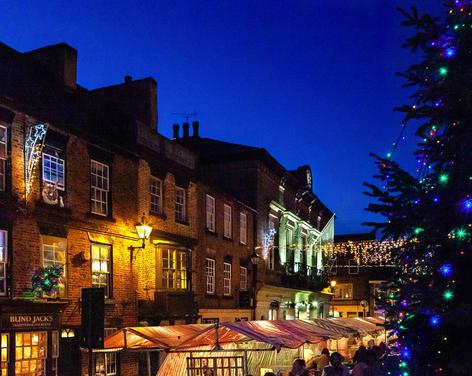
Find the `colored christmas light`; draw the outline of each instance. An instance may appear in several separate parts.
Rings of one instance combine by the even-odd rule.
[[[450,47],[445,50],[445,56],[449,58],[452,58],[456,56],[456,51],[455,47]]]
[[[443,66],[444,67],[440,67],[439,71],[439,75],[442,77],[446,77],[449,71],[447,67]]]
[[[449,301],[452,300],[454,296],[454,292],[452,290],[448,289],[444,291],[442,296],[445,301]]]
[[[461,240],[465,239],[467,237],[468,233],[468,231],[467,230],[463,228],[460,228],[456,230],[456,237]]]
[[[417,235],[425,231],[424,230],[424,229],[420,227],[416,227],[414,230],[414,234]]]
[[[447,173],[443,173],[441,174],[440,174],[439,178],[439,182],[442,184],[447,184],[449,180],[449,175]]]
[[[445,264],[441,266],[439,270],[442,276],[447,277],[451,275],[452,273],[452,265],[450,264]]]
[[[432,327],[436,327],[439,326],[440,322],[440,316],[436,315],[430,318],[429,322]]]

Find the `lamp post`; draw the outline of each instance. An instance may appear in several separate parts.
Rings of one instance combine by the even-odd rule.
[[[253,290],[253,304],[252,304],[254,308],[254,319],[256,319],[256,304],[257,284],[257,266],[261,259],[261,257],[257,254],[255,249],[254,249],[252,254],[250,257],[250,261],[253,267],[253,273],[252,277],[253,281],[252,280]]]
[[[129,246],[131,261],[136,258],[136,254],[133,255],[134,251],[140,250],[145,248],[146,240],[149,240],[152,231],[152,227],[148,225],[145,218],[145,214],[143,214],[142,218],[140,223],[139,223],[135,226],[138,236],[142,241],[142,245],[140,246]]]
[[[330,283],[331,289],[331,293],[333,294],[332,298],[332,302],[331,307],[332,315],[334,318],[334,295],[335,289],[334,289],[337,283],[336,280],[331,280]]]

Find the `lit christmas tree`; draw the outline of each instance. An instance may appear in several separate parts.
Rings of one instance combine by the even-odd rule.
[[[379,171],[380,186],[366,183],[368,194],[377,200],[368,207],[369,211],[383,215],[387,220],[382,223],[367,223],[382,231],[384,238],[405,239],[405,246],[395,250],[399,268],[386,305],[387,325],[397,337],[394,344],[399,349],[400,359],[386,374],[407,376],[436,375],[472,375],[471,336],[472,330],[472,242],[471,238],[472,196],[472,0],[445,1],[445,15],[441,19],[418,13],[415,8],[410,12],[402,12],[406,19],[403,24],[415,28],[415,35],[407,40],[406,47],[422,53],[422,61],[410,67],[402,75],[407,79],[407,85],[417,89],[411,99],[415,105],[406,105],[398,109],[405,113],[405,123],[414,124],[419,141],[416,155],[419,163],[418,176],[414,176],[401,168],[392,158],[391,152],[385,158],[375,156]]]

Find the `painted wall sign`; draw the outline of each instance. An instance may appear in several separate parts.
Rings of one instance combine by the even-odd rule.
[[[2,328],[51,328],[59,326],[59,324],[57,316],[50,314],[4,314],[2,317]]]

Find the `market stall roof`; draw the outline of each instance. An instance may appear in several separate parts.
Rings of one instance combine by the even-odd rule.
[[[223,323],[216,326],[212,324],[197,324],[154,327],[127,327],[106,338],[105,343],[105,349],[118,351],[123,350],[148,350],[152,349],[171,350],[183,350],[206,345],[215,346],[219,344],[251,341],[271,344],[275,349],[286,348],[297,348],[306,343],[317,343],[327,339],[337,339],[357,334],[363,335],[383,329],[377,325],[380,321],[361,319],[340,319],[290,320],[272,320],[233,322]]]

